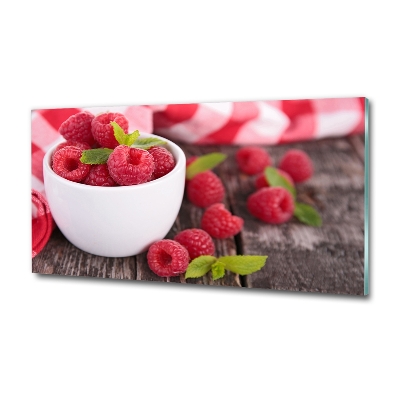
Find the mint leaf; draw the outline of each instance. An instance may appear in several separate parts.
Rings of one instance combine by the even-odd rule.
[[[217,260],[215,263],[213,263],[211,267],[213,281],[221,278],[225,275],[225,264]]]
[[[221,262],[225,264],[225,268],[235,273],[242,275],[247,275],[257,271],[261,269],[265,264],[268,256],[244,255],[238,255],[236,256],[226,256],[218,258],[218,262]]]
[[[190,278],[196,278],[200,277],[204,275],[211,270],[212,265],[217,261],[217,257],[210,256],[204,255],[206,256],[200,256],[192,260],[189,264],[185,274],[185,279]]]
[[[205,171],[210,170],[217,166],[227,158],[227,155],[222,153],[214,152],[215,153],[210,153],[199,157],[186,168],[186,178],[189,180],[198,174]]]
[[[137,130],[131,133],[127,134],[124,131],[115,121],[111,121],[110,124],[112,125],[114,132],[114,136],[120,145],[124,145],[131,146],[136,140],[140,135],[139,131]]]
[[[295,188],[285,177],[281,175],[277,169],[272,167],[266,167],[264,171],[265,178],[271,187],[275,187],[277,186],[282,187],[288,190],[292,195],[295,200],[296,196],[296,192]]]
[[[145,149],[143,150],[147,150],[155,146],[161,146],[167,143],[167,142],[157,138],[148,137],[150,138],[138,138],[131,147]]]
[[[294,216],[300,220],[302,222],[308,225],[319,227],[322,225],[322,219],[318,212],[311,206],[307,204],[303,203],[300,203],[296,202],[295,205]]]
[[[125,144],[124,142],[126,134],[123,129],[119,126],[119,124],[114,121],[111,121],[110,124],[113,128],[114,132],[114,136],[120,145],[121,144]]]
[[[84,150],[82,153],[82,157],[81,155],[80,161],[85,164],[105,164],[107,161],[109,156],[113,151],[113,149],[103,148],[96,148],[98,149]]]

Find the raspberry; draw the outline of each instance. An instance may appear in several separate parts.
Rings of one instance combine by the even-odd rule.
[[[176,276],[186,271],[190,260],[189,258],[189,254],[186,248],[176,241],[168,239],[163,239],[152,244],[149,249],[147,255],[147,259],[149,267],[153,272],[159,276],[164,277]]]
[[[268,181],[266,180],[265,175],[264,173],[260,173],[256,178],[255,183],[256,188],[259,189],[260,189],[264,187],[268,187],[270,186]],[[294,186],[294,183],[292,177],[284,171],[278,169],[279,174],[286,178],[291,185]]]
[[[175,164],[175,160],[171,152],[162,147],[156,146],[149,149],[148,151],[153,157],[155,165],[155,168],[152,176],[152,180],[160,178],[168,173],[174,168]]]
[[[56,147],[55,152],[64,147],[69,146],[74,146],[82,149],[83,150],[88,150],[92,148],[87,142],[79,142],[71,140],[66,140],[68,141],[62,142]]]
[[[190,180],[187,181],[186,186],[187,196],[190,202],[199,207],[204,208],[208,207],[214,203],[218,203],[222,201],[225,195],[225,189],[219,177],[211,171],[202,172],[196,175]]]
[[[281,187],[265,187],[267,188],[262,188],[248,197],[247,202],[247,207],[250,213],[255,217],[265,222],[272,224],[280,224],[286,222],[292,217],[294,210],[294,200],[290,193],[285,189]]]
[[[110,113],[104,113],[97,116],[93,119],[91,126],[93,136],[96,141],[103,147],[112,149],[118,146],[119,144],[115,138],[114,134],[114,130],[110,122],[114,121],[122,128],[125,133],[128,133],[129,122],[123,114],[117,113]]]
[[[272,161],[267,151],[262,148],[253,146],[247,146],[240,149],[236,152],[236,160],[238,164],[240,171],[248,175],[253,175],[257,174],[261,172],[268,166],[272,165]]]
[[[210,235],[205,231],[201,229],[191,228],[193,229],[187,229],[182,231],[175,236],[173,239],[182,245],[188,250],[189,254],[191,260],[198,257],[202,255],[214,255],[215,247],[212,239]]]
[[[295,149],[291,149],[284,154],[279,164],[279,168],[289,174],[295,182],[302,182],[310,178],[313,174],[313,164],[310,158],[304,151]]]
[[[80,148],[83,150],[87,150],[91,149],[91,147],[88,143],[82,142],[78,142],[70,140],[66,141],[65,141],[59,144],[55,149],[52,156],[51,161],[52,162],[54,154],[59,150],[67,146],[72,146]]]
[[[89,173],[90,169],[90,165],[81,163],[80,159],[83,150],[77,147],[73,146],[66,146],[59,150],[54,153],[52,159],[52,167],[55,173],[60,176],[68,180],[76,182],[81,182]]]
[[[98,165],[93,165],[90,170],[89,174],[87,176],[82,182],[83,184],[95,186],[101,186],[108,187],[117,186],[117,184],[111,177],[108,169],[107,164],[100,164]]]
[[[154,169],[154,161],[152,156],[148,151],[138,148],[134,148],[124,145],[118,145],[113,151],[108,158],[107,165],[111,176],[114,181],[121,185],[134,185],[144,183],[150,180]]]
[[[201,228],[215,238],[222,239],[235,235],[240,232],[242,228],[244,223],[243,219],[237,216],[232,215],[227,209],[226,211],[224,204],[220,203],[217,203],[212,205],[206,209],[201,220]]]
[[[84,142],[90,145],[94,144],[94,139],[92,134],[91,125],[94,118],[93,114],[87,111],[83,111],[78,113],[71,116],[61,124],[58,131],[67,141],[69,140],[79,142]]]

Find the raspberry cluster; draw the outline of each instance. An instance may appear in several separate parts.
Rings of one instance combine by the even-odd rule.
[[[232,215],[230,211],[226,209],[223,200],[225,196],[225,188],[220,178],[211,170],[206,168],[206,170],[202,170],[186,181],[186,194],[189,201],[198,207],[205,209],[201,221],[201,228],[214,238],[221,239],[227,238],[238,234],[242,229],[244,222],[242,218]],[[202,157],[191,156],[187,160],[187,168]],[[211,162],[211,165],[216,165]]]
[[[162,277],[170,277],[178,275],[186,271],[190,261],[202,255],[214,255],[215,251],[215,247],[212,238],[208,233],[201,229],[194,228],[184,230],[175,235],[174,239],[164,239],[157,241],[150,246],[147,255],[147,259],[149,267],[154,273]]]
[[[249,196],[247,200],[247,207],[250,214],[264,222],[272,224],[281,224],[290,220],[294,213],[295,209],[295,200],[293,196],[287,188],[278,186],[274,187],[268,180],[265,171],[266,167],[272,166],[272,161],[268,154],[264,149],[253,146],[248,146],[240,149],[236,152],[236,158],[239,170],[248,175],[256,175],[254,182],[256,191]],[[310,178],[313,174],[313,164],[309,156],[303,151],[296,149],[289,149],[283,156],[279,162],[276,171],[280,177],[286,180],[287,185],[294,187],[295,183],[303,182]]]
[[[190,262],[198,257],[208,255],[213,256],[215,253],[215,246],[212,238],[223,239],[235,235],[241,230],[244,222],[242,218],[232,215],[225,207],[223,203],[216,203],[206,209],[201,220],[201,228],[194,228],[186,229],[176,234],[173,240],[169,239],[160,240],[152,244],[149,249],[147,255],[147,259],[149,267],[154,273],[162,277],[169,277],[178,275],[185,272]]]
[[[199,228],[186,229],[175,235],[174,239],[164,239],[151,244],[147,256],[149,268],[159,276],[174,276],[185,272],[189,265],[190,261],[202,256],[213,256],[215,252],[215,247],[213,239],[224,239],[238,234],[243,226],[244,220],[238,216],[232,215],[222,202],[225,195],[225,189],[221,179],[210,169],[222,160],[220,152],[215,158],[211,157],[206,160],[202,156],[198,157],[194,156],[187,158],[186,164],[187,168],[199,159],[201,167],[197,166],[196,174],[186,178],[186,194],[189,201],[198,207],[204,209]]]
[[[120,143],[116,134],[113,123],[117,125],[123,137],[128,134],[128,120],[123,114],[109,112],[100,114],[96,116],[87,111],[81,111],[71,116],[60,125],[59,132],[66,141],[57,146],[52,157],[52,168],[55,173],[68,180],[83,184],[95,186],[122,186],[142,184],[162,177],[170,172],[175,166],[175,160],[171,152],[162,146],[154,145],[147,148],[136,148],[124,143]],[[83,161],[81,156],[94,148],[104,156],[100,161]]]

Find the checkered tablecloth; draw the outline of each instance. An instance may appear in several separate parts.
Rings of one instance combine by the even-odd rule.
[[[82,110],[91,111],[94,115],[106,111],[123,113],[129,121],[129,133],[136,129],[140,132],[154,133],[177,142],[203,145],[212,144],[225,144],[248,145],[253,144],[272,145],[310,140],[316,140],[327,137],[341,137],[365,132],[365,97],[360,97],[347,98],[305,99],[295,100],[227,102],[106,107],[48,109],[32,110],[31,136],[32,198],[33,210],[38,210],[38,202],[43,205],[39,210],[48,210],[45,197],[42,163],[45,152],[55,144],[64,140],[58,132],[59,125],[70,116]],[[39,253],[47,242],[49,229],[43,229],[43,222],[50,221],[47,217],[39,224],[33,211],[32,216],[32,241],[36,246],[33,256]],[[41,195],[39,201],[37,194]]]
[[[211,144],[260,144],[269,145],[353,134],[364,132],[365,98],[333,98],[331,99],[315,99],[268,101],[207,103],[193,104],[174,104],[158,106],[150,106],[153,111],[153,117],[154,131],[158,134],[177,141],[182,141],[186,143]]]

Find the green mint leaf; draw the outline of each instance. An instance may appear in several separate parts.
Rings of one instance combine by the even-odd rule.
[[[110,124],[112,125],[114,132],[114,136],[119,144],[125,144],[125,138],[126,134],[123,129],[119,126],[119,124],[114,121],[111,121]]]
[[[218,262],[221,262],[225,264],[225,268],[235,273],[242,275],[247,275],[257,271],[261,269],[265,264],[268,256],[244,255],[238,255],[236,256],[226,256],[218,258]]]
[[[285,177],[280,174],[276,168],[270,167],[266,167],[264,171],[265,179],[270,183],[268,184],[272,187],[276,187],[277,186],[282,187],[288,190],[292,195],[295,200],[296,196],[296,192],[295,188]]]
[[[80,161],[85,164],[105,164],[107,161],[109,156],[113,151],[113,149],[103,148],[96,148],[98,149],[84,150],[82,153],[82,157],[81,155]]]
[[[136,148],[140,148],[146,150],[150,149],[152,147],[157,146],[161,146],[167,143],[167,142],[157,138],[148,137],[150,138],[140,138],[136,140],[132,146],[132,147]]]
[[[128,137],[127,138],[127,142],[126,145],[128,146],[132,146],[133,143],[136,142],[136,141],[140,135],[139,131],[137,130],[135,130],[135,131],[124,136]]]
[[[137,130],[131,133],[127,134],[124,131],[115,121],[111,121],[110,124],[112,125],[114,132],[114,136],[120,145],[124,145],[131,146],[136,140],[140,135],[139,131]]]
[[[213,281],[221,278],[225,275],[225,264],[217,260],[215,263],[213,263],[211,267]]]
[[[199,157],[186,168],[186,178],[189,180],[198,174],[205,171],[210,170],[217,166],[227,158],[227,155],[222,153],[214,152],[215,153],[210,153]]]
[[[318,212],[311,206],[307,204],[303,203],[300,203],[296,202],[295,205],[294,216],[307,225],[319,227],[322,225],[322,219]]]
[[[204,255],[206,256],[200,256],[192,260],[189,264],[185,274],[185,279],[190,278],[196,278],[200,277],[204,275],[211,270],[212,265],[217,261],[217,258],[212,256],[208,256]]]

